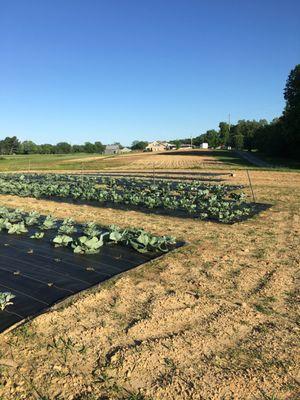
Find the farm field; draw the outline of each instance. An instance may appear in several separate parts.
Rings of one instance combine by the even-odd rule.
[[[100,286],[80,294],[0,338],[1,352],[1,374],[0,399],[71,399],[75,400],[114,399],[184,399],[294,399],[298,397],[299,379],[297,367],[300,360],[297,346],[299,335],[299,316],[297,306],[299,299],[299,286],[297,280],[300,258],[299,174],[292,172],[263,171],[253,170],[251,176],[257,201],[273,206],[246,221],[231,225],[138,211],[69,203],[10,195],[0,195],[0,205],[14,209],[20,207],[27,211],[37,211],[43,214],[51,214],[58,218],[73,218],[80,223],[92,219],[104,227],[116,222],[122,228],[139,226],[156,235],[170,235],[186,241],[187,245],[115,278]],[[246,172],[240,169],[233,177],[222,177],[229,185],[246,185],[246,195],[250,196]]]
[[[91,222],[83,224],[76,224],[74,220],[70,218],[59,220],[50,215],[42,215],[34,211],[29,213],[16,209],[9,209],[5,207],[0,207],[0,224],[1,228],[0,245],[1,250],[0,269],[0,333],[14,327],[28,317],[40,314],[56,303],[72,295],[109,279],[113,276],[149,261],[183,244],[177,243],[174,237],[159,237],[135,228],[125,230],[113,225],[105,228]]]
[[[114,169],[123,168],[124,170],[129,169],[134,169],[138,170],[151,169],[186,169],[225,168],[230,166],[241,167],[249,165],[248,163],[231,152],[223,150],[178,150],[159,153],[142,153],[137,156],[131,156],[129,163],[126,159],[126,165],[113,165],[118,162],[118,158],[110,159],[107,163],[107,168]]]
[[[74,165],[80,170],[82,163],[90,162],[95,160],[102,160],[103,158],[107,158],[111,157],[98,154],[75,153],[73,154],[47,154],[39,155],[41,154],[21,155],[4,155],[0,157],[0,171],[8,171],[15,170],[13,171],[27,170],[25,171],[32,170],[63,169],[66,163],[71,169]]]
[[[108,177],[60,174],[14,174],[10,173],[0,175],[0,194],[15,194],[21,197],[50,198],[50,200],[82,202],[86,204],[92,202],[97,205],[105,207],[109,206],[141,209],[148,212],[166,212],[170,214],[184,217],[188,216],[203,219],[207,219],[227,223],[235,222],[247,218],[261,210],[262,205],[256,205],[246,200],[243,185],[224,185],[214,184],[197,181],[174,182],[149,179],[140,180],[129,178],[112,178]]]
[[[190,169],[201,170],[211,168],[223,169],[234,168],[236,169],[248,167],[253,168],[253,166],[237,156],[232,151],[218,150],[196,150],[190,151],[186,150],[184,151],[174,151],[162,153],[132,153],[128,154],[111,156],[95,154],[84,154],[56,155],[30,155],[2,156],[0,159],[0,172],[13,171],[82,171],[121,170],[137,170],[141,171],[147,169],[151,170],[156,169],[175,169],[173,170]]]

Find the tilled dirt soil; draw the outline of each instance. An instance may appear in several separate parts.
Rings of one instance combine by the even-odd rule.
[[[72,164],[76,162],[82,161],[84,169],[94,170],[106,169],[104,170],[132,169],[142,170],[147,169],[197,169],[210,168],[214,167],[219,168],[228,168],[228,162],[223,162],[217,159],[213,151],[196,149],[194,150],[173,151],[165,152],[156,152],[132,153],[110,157],[86,157],[82,159],[78,159],[66,160],[61,163],[67,168],[69,163]]]
[[[0,196],[0,205],[32,209],[62,217],[71,216],[79,221],[95,220],[106,225],[113,223],[123,226],[140,226],[155,233],[174,235],[189,242],[186,246],[127,273],[79,296],[61,307],[43,315],[7,334],[0,336],[1,370],[0,398],[7,400],[30,399],[132,399],[174,400],[207,399],[299,399],[299,307],[299,241],[300,226],[299,203],[300,174],[252,171],[251,175],[257,201],[272,204],[271,208],[250,220],[233,225],[225,225],[209,222],[110,209],[7,196]],[[241,170],[229,183],[247,183],[247,175]]]

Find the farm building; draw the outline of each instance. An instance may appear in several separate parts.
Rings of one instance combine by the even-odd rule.
[[[204,142],[205,143],[201,143],[200,146],[201,149],[208,149],[208,143]]]
[[[131,149],[126,147],[125,147],[121,149],[120,152],[121,153],[127,153],[131,152]]]
[[[148,144],[145,149],[147,151],[155,152],[156,151],[162,151],[174,149],[176,148],[176,146],[167,142],[163,141],[155,141]]]
[[[193,145],[189,144],[181,144],[180,147],[180,149],[192,149],[195,147]]]
[[[176,149],[176,145],[169,143],[167,143],[167,147],[166,150],[172,150]]]
[[[105,154],[119,154],[120,152],[120,146],[117,144],[113,145],[106,145],[106,147],[104,153]]]

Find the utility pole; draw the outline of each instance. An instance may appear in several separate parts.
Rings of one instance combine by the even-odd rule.
[[[228,116],[228,120],[229,130],[230,133],[231,122],[230,117],[231,117],[229,112]]]
[[[191,144],[191,148],[193,146],[193,142],[192,135],[190,136]]]

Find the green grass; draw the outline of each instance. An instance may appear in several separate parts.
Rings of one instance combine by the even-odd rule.
[[[89,162],[84,160],[85,158],[92,157],[100,157],[101,160],[112,156],[97,154],[75,153],[72,154],[41,154],[25,155],[8,155],[0,156],[0,171],[4,172],[7,171],[19,171],[42,170],[63,170],[82,169],[80,168],[86,169]],[[83,161],[77,160],[81,158]],[[72,160],[76,160],[77,161],[72,162]]]
[[[273,165],[275,169],[279,169],[283,170],[286,169],[290,170],[291,169],[296,170],[300,170],[300,161],[299,161],[292,159],[280,157],[274,157],[258,152],[254,152],[254,155],[267,162]]]
[[[255,167],[254,165],[250,163],[246,160],[238,156],[234,151],[224,150],[214,150],[210,152],[210,155],[216,157],[217,160],[222,162],[226,164],[227,165],[233,166],[239,168],[239,167],[246,168],[244,167],[251,168]]]
[[[70,154],[52,154],[14,155],[6,155],[0,156],[0,172],[16,171],[30,171],[38,170],[43,171],[86,170],[96,170],[100,171],[110,167],[122,167],[128,165],[128,157],[109,155],[80,153],[74,153]],[[253,153],[258,157],[268,162],[276,167],[274,168],[263,168],[255,166],[237,155],[234,151],[223,150],[212,150],[197,152],[193,151],[189,152],[172,152],[164,153],[170,156],[175,155],[198,155],[203,158],[208,157],[214,157],[216,161],[222,162],[224,164],[207,164],[207,169],[221,169],[228,168],[237,170],[241,169],[262,170],[295,171],[300,170],[300,163],[292,160],[267,157],[257,152]],[[197,167],[190,169],[203,169],[203,166]],[[98,159],[86,159],[96,157]]]
[[[226,164],[237,169],[267,170],[287,172],[290,171],[296,172],[300,171],[300,163],[299,161],[281,157],[271,157],[257,151],[253,151],[253,155],[262,160],[268,163],[274,167],[270,168],[264,167],[259,167],[238,156],[234,151],[222,150],[214,150],[211,155],[215,156],[217,160],[221,161]]]
[[[234,151],[222,150],[214,150],[209,153],[213,156],[215,156],[218,161],[221,161],[225,164],[235,168],[236,169],[243,169],[264,170],[287,171],[293,170],[295,172],[300,169],[300,162],[292,159],[268,156],[262,153],[253,150],[253,155],[262,160],[272,165],[272,168],[259,167],[238,156]]]

